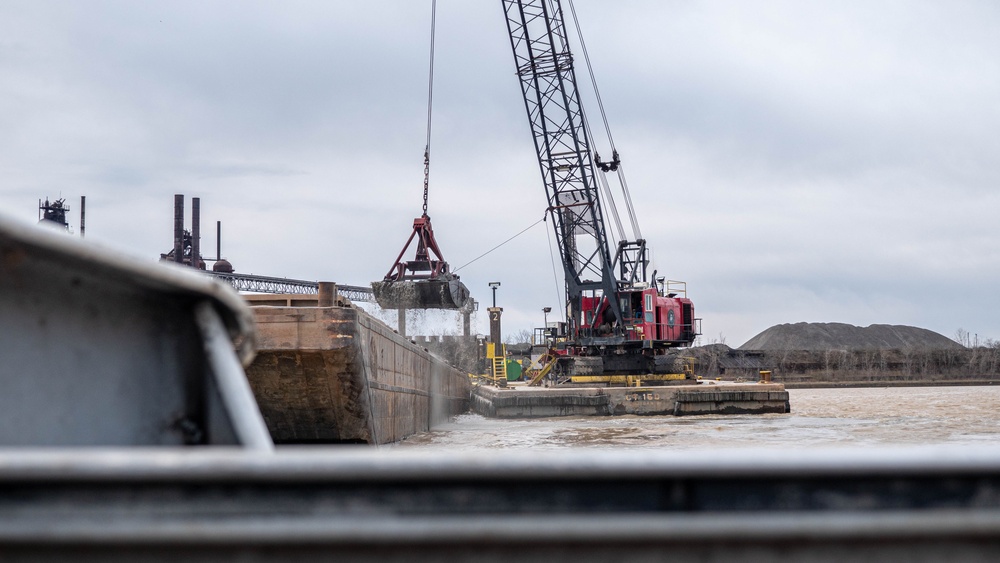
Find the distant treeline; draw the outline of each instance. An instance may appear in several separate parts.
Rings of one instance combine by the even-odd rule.
[[[771,369],[773,381],[792,383],[858,381],[868,382],[891,381],[935,381],[989,379],[1000,376],[1000,345],[947,350],[889,349],[807,351],[803,350],[769,351],[752,351],[712,349],[698,355],[697,374],[709,377],[723,376],[730,377],[743,376],[754,379],[760,369]]]

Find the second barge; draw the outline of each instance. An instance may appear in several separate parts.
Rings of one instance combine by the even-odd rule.
[[[258,349],[256,359],[245,371],[274,442],[280,444],[366,443],[375,445],[394,442],[431,427],[469,409],[471,385],[466,375],[342,298],[331,297],[321,305],[317,295],[247,295],[257,323]]]

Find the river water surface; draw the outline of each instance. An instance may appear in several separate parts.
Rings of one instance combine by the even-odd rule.
[[[568,417],[522,420],[489,419],[473,414],[462,415],[430,431],[414,435],[395,446],[403,448],[446,449],[554,449],[576,447],[612,447],[686,449],[727,448],[782,448],[877,447],[889,445],[1000,445],[1000,386],[934,387],[811,389],[790,390],[791,414],[672,417]]]

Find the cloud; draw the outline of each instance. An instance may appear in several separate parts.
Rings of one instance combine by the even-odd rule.
[[[774,323],[806,320],[913,324],[951,335],[957,327],[1000,339],[993,283],[999,273],[995,227],[1000,79],[999,10],[990,2],[768,2],[626,2],[575,1],[617,147],[622,154],[643,234],[650,242],[659,273],[687,281],[708,336],[739,344]],[[38,197],[88,195],[88,235],[153,259],[171,246],[173,193],[202,197],[203,222],[223,221],[223,252],[241,271],[361,285],[383,275],[403,244],[421,204],[426,111],[429,3],[396,0],[371,4],[339,2],[240,3],[29,2],[0,4],[0,207],[32,221]],[[541,218],[546,203],[499,5],[439,1],[430,209],[441,247],[454,267],[465,263]],[[489,300],[488,282],[498,280],[509,331],[538,325],[542,306],[560,307],[561,279],[553,280],[549,227],[545,222],[459,272],[481,302]],[[592,95],[585,99],[592,127],[601,124]],[[596,150],[609,155],[608,142],[599,137]],[[587,80],[578,48],[578,77]]]

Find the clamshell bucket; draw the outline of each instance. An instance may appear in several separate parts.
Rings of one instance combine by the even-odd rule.
[[[385,281],[372,283],[372,290],[378,305],[384,309],[459,309],[466,305],[469,298],[469,290],[458,278],[453,279]]]
[[[441,252],[434,237],[430,217],[425,214],[414,219],[412,232],[394,264],[382,281],[371,284],[374,295],[379,306],[384,309],[461,309],[469,298],[469,290],[450,269]],[[403,257],[412,242],[417,242],[415,260],[404,261]]]

